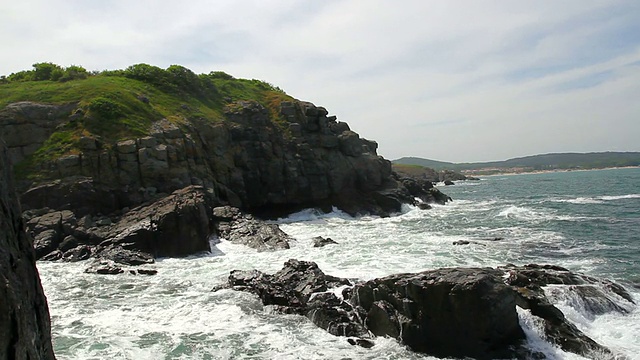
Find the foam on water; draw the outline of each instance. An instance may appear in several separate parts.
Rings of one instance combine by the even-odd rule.
[[[354,218],[337,210],[327,214],[308,209],[277,221],[283,230],[296,238],[288,251],[261,252],[220,239],[211,238],[212,254],[184,259],[162,259],[153,265],[159,273],[150,277],[129,275],[103,276],[84,273],[84,263],[37,263],[51,310],[54,345],[58,359],[341,359],[429,359],[426,355],[415,354],[391,339],[379,338],[372,349],[350,346],[344,338],[332,336],[303,317],[277,314],[251,294],[226,290],[210,293],[212,287],[224,282],[232,269],[256,269],[270,273],[279,270],[284,262],[292,258],[315,261],[326,274],[364,280],[396,273],[455,266],[484,267],[506,264],[551,263],[593,275],[637,282],[637,243],[629,241],[637,232],[637,194],[629,190],[610,188],[608,195],[567,192],[567,181],[554,181],[559,177],[579,176],[575,174],[540,174],[533,176],[492,177],[473,186],[452,186],[445,189],[455,202],[424,211],[406,205],[397,216],[385,218],[367,216]],[[552,294],[555,303],[579,328],[602,344],[631,358],[640,358],[640,314],[637,306],[632,306],[628,315],[612,312],[599,315],[586,312],[569,294]],[[526,311],[519,309],[519,317],[528,338],[529,347],[545,354],[549,359],[583,359],[578,356],[566,353],[542,340],[539,322]],[[330,237],[339,243],[314,249],[312,240],[316,236]],[[584,184],[601,184],[607,181],[589,179]],[[453,245],[457,240],[468,240],[470,245]],[[614,234],[613,241],[608,241],[602,234]],[[542,188],[542,178],[551,180]],[[557,183],[563,187],[548,188]]]

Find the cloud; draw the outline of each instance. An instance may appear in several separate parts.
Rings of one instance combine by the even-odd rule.
[[[236,0],[175,2],[165,1],[81,1],[9,0],[0,4],[0,39],[7,50],[0,53],[0,73],[4,74],[28,68],[33,62],[50,61],[63,65],[80,64],[90,69],[122,68],[141,61],[163,67],[178,63],[198,72],[222,70],[239,77],[260,78],[277,85],[294,96],[326,107],[363,136],[377,140],[385,157],[416,156],[452,161],[494,160],[546,152],[619,150],[640,151],[633,134],[640,134],[639,113],[640,71],[640,2],[630,1],[438,1],[401,0],[392,2],[379,0],[307,1],[285,0],[261,1]]]

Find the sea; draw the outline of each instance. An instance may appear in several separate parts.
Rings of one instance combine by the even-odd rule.
[[[407,205],[400,214],[384,218],[373,216],[351,217],[338,210],[325,214],[309,209],[275,222],[296,239],[288,250],[261,252],[220,239],[212,239],[212,252],[191,257],[160,259],[150,267],[159,270],[156,276],[130,275],[99,275],[83,273],[87,263],[37,262],[50,309],[54,349],[58,359],[421,359],[434,359],[426,355],[415,353],[393,339],[379,337],[370,349],[350,345],[346,338],[334,336],[315,326],[304,316],[278,314],[251,294],[232,290],[210,291],[214,286],[223,283],[233,269],[256,269],[270,273],[277,272],[288,259],[314,260],[325,273],[352,279],[365,280],[401,272],[416,272],[443,267],[493,267],[506,264],[556,264],[577,272],[613,280],[623,285],[640,303],[640,168],[616,169],[494,176],[438,187],[455,201],[426,211]],[[579,329],[598,342],[629,359],[640,359],[640,311],[636,305],[623,303],[630,313],[592,314],[574,294],[551,288],[545,290],[552,301]],[[585,359],[580,356],[565,352],[543,340],[540,322],[526,310],[518,309],[520,322],[527,336],[527,346],[546,355],[546,359]],[[339,244],[314,249],[312,239],[316,236],[330,237]],[[468,245],[453,245],[458,240],[470,241]]]

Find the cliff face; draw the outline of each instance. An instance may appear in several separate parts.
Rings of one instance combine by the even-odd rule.
[[[0,359],[55,359],[52,349],[49,314],[46,301],[35,265],[35,257],[31,242],[26,233],[14,187],[8,157],[8,153],[4,143],[0,140]]]
[[[221,235],[219,223],[227,220],[215,217],[211,209],[228,205],[260,218],[280,217],[305,208],[318,208],[328,211],[336,207],[350,214],[374,214],[384,216],[400,211],[403,203],[417,204],[426,209],[428,202],[446,203],[450,198],[436,190],[429,181],[400,177],[392,172],[391,163],[377,154],[377,143],[362,138],[325,109],[308,102],[279,98],[272,101],[240,100],[216,96],[225,106],[202,108],[202,114],[210,110],[206,117],[185,103],[179,106],[191,116],[170,115],[166,118],[145,115],[142,128],[133,129],[127,117],[140,116],[140,112],[130,111],[116,119],[105,119],[95,114],[83,98],[61,105],[43,104],[25,101],[13,103],[0,110],[0,138],[7,138],[10,156],[16,160],[23,179],[19,189],[27,229],[33,238],[37,259],[76,261],[112,252],[112,244],[122,251],[134,249],[155,256],[184,256],[209,249],[209,235]],[[128,97],[139,106],[151,106],[165,95]],[[270,231],[253,229],[242,232],[271,238]],[[112,94],[111,101],[125,95]],[[188,99],[173,97],[176,101]]]
[[[400,209],[401,202],[411,202],[411,198],[391,176],[391,163],[376,154],[377,144],[361,138],[324,109],[307,102],[281,102],[278,123],[265,107],[254,101],[237,101],[227,105],[224,110],[224,120],[213,121],[202,118],[179,122],[163,119],[154,123],[148,136],[108,144],[91,135],[80,138],[77,143],[79,151],[44,164],[40,172],[57,181],[40,184],[25,191],[21,200],[25,209],[44,208],[73,210],[77,216],[100,213],[104,214],[143,203],[162,193],[167,194],[190,185],[202,185],[221,204],[229,204],[260,215],[277,216],[307,207],[329,208],[336,206],[350,213],[374,213],[383,215]],[[37,111],[44,105],[23,102],[9,106],[0,113],[0,137],[12,138],[11,152],[16,159],[30,155],[45,141],[53,127],[42,124],[61,126],[79,116],[70,105],[50,107],[48,112]],[[26,131],[37,134],[24,141]],[[66,118],[58,116],[66,110]]]

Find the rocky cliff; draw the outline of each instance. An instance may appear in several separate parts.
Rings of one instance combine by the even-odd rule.
[[[306,207],[330,208],[335,206],[353,214],[358,212],[384,214],[399,210],[402,202],[412,202],[412,198],[392,176],[390,162],[377,155],[375,142],[364,139],[322,108],[307,102],[294,101],[280,103],[280,115],[287,120],[283,125],[273,122],[267,109],[256,101],[237,101],[224,107],[224,121],[213,121],[201,118],[182,123],[161,119],[153,123],[148,136],[108,143],[95,136],[82,136],[76,142],[78,150],[43,163],[37,171],[42,178],[55,181],[32,183],[21,198],[25,208],[71,209],[79,216],[94,213],[108,214],[120,209],[138,205],[161,193],[167,194],[190,185],[203,185],[220,203],[229,204],[250,212],[268,215],[281,215]],[[45,143],[56,129],[75,119],[78,111],[70,104],[55,106],[23,102],[10,105],[0,112],[0,137],[6,138],[14,160],[21,160],[33,153]]]
[[[77,80],[77,86],[95,85],[104,87],[104,95],[95,99],[81,93],[67,94],[67,102],[49,103],[19,101],[10,103],[0,110],[0,137],[5,139],[20,176],[21,200],[32,236],[36,239],[37,256],[57,259],[70,249],[69,259],[84,258],[100,249],[85,246],[109,245],[117,234],[132,232],[123,230],[126,226],[138,229],[125,243],[136,249],[158,256],[179,256],[204,250],[208,247],[208,235],[219,233],[211,208],[219,206],[231,206],[261,218],[279,217],[305,208],[317,208],[328,211],[336,207],[350,214],[374,214],[385,216],[400,210],[403,203],[420,204],[426,209],[429,202],[446,203],[450,198],[436,190],[430,182],[405,178],[393,173],[390,162],[377,154],[377,143],[363,138],[322,107],[292,98],[257,81],[209,80],[206,94],[201,91],[188,94],[135,80],[96,76],[85,80]],[[181,230],[174,234],[171,229],[186,224],[185,216],[175,216],[170,209],[173,203],[180,204],[180,211],[191,214],[197,232]],[[181,250],[161,239],[170,233],[179,237],[176,241],[184,245]],[[154,209],[161,209],[162,216],[154,216]],[[269,233],[263,228],[252,233]],[[145,89],[145,95],[131,89]],[[234,91],[244,86],[240,96]]]
[[[0,359],[54,359],[51,341],[50,319],[46,299],[43,292],[35,264],[35,258],[31,242],[27,236],[18,201],[15,192],[7,151],[2,141],[0,141]]]

